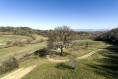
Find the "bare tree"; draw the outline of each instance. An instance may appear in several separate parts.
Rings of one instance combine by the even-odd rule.
[[[58,49],[59,48],[61,52],[60,53],[61,56],[63,56],[63,49],[64,47],[68,47],[72,39],[71,36],[72,32],[73,33],[72,29],[71,29],[67,26],[63,26],[61,27],[57,27],[53,30],[50,30],[48,34],[49,39],[48,42],[48,47],[51,49]]]

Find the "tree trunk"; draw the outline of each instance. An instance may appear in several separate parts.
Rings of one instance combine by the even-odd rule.
[[[61,50],[60,55],[63,56],[63,45],[61,45],[60,50]]]

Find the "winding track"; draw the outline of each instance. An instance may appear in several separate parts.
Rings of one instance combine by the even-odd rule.
[[[99,49],[94,51],[93,51],[83,56],[75,58],[78,60],[84,59],[100,51],[104,49]],[[56,63],[61,62],[65,62],[70,60],[56,60],[49,57],[46,58],[51,62],[56,62],[54,63],[58,62]]]
[[[27,74],[34,68],[37,66],[29,66],[31,67],[17,69],[17,70],[11,73],[10,73],[7,75],[1,78],[2,79],[20,79]],[[98,52],[99,51],[103,50],[104,49],[100,49],[93,51],[83,56],[79,57],[77,57],[77,61],[78,60],[84,59]],[[56,63],[61,62],[65,62],[70,60],[57,60],[47,57],[47,59],[51,62],[55,62]]]

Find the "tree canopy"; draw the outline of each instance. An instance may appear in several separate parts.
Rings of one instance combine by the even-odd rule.
[[[63,51],[64,45],[65,47],[69,45],[70,41],[72,40],[71,36],[73,32],[71,28],[67,26],[63,26],[61,27],[57,27],[53,30],[50,30],[48,33],[48,39],[49,37],[48,43],[48,47],[51,49],[56,49],[60,48],[61,52],[60,55],[63,55]]]

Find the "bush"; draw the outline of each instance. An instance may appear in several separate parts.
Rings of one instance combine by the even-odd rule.
[[[34,35],[30,35],[30,37],[34,40],[36,40],[36,37]]]
[[[27,39],[27,42],[25,43],[30,44],[31,42],[32,41],[34,40],[32,39]]]
[[[77,67],[78,63],[76,58],[78,58],[74,55],[71,55],[69,58],[69,60],[68,65],[69,65],[73,68],[75,69]]]
[[[41,49],[34,52],[34,54],[39,56],[42,57],[46,57],[47,54],[49,54],[49,50],[46,48],[42,49]]]
[[[8,41],[6,43],[6,47],[16,46],[20,46],[21,47],[25,45],[30,43],[32,40],[33,39],[24,39],[20,40]]]
[[[18,61],[21,62],[26,60],[29,59],[32,54],[33,53],[29,54],[26,54],[19,59]]]
[[[13,41],[12,43],[12,41],[7,41],[6,43],[6,47],[8,47],[12,46]]]
[[[40,43],[44,42],[44,39],[42,39],[41,38]]]
[[[63,69],[73,69],[75,68],[65,63],[58,63],[56,66],[56,68]]]
[[[0,74],[4,74],[5,73],[13,70],[19,67],[19,65],[17,59],[14,57],[10,57],[8,60],[4,61],[0,67]]]

